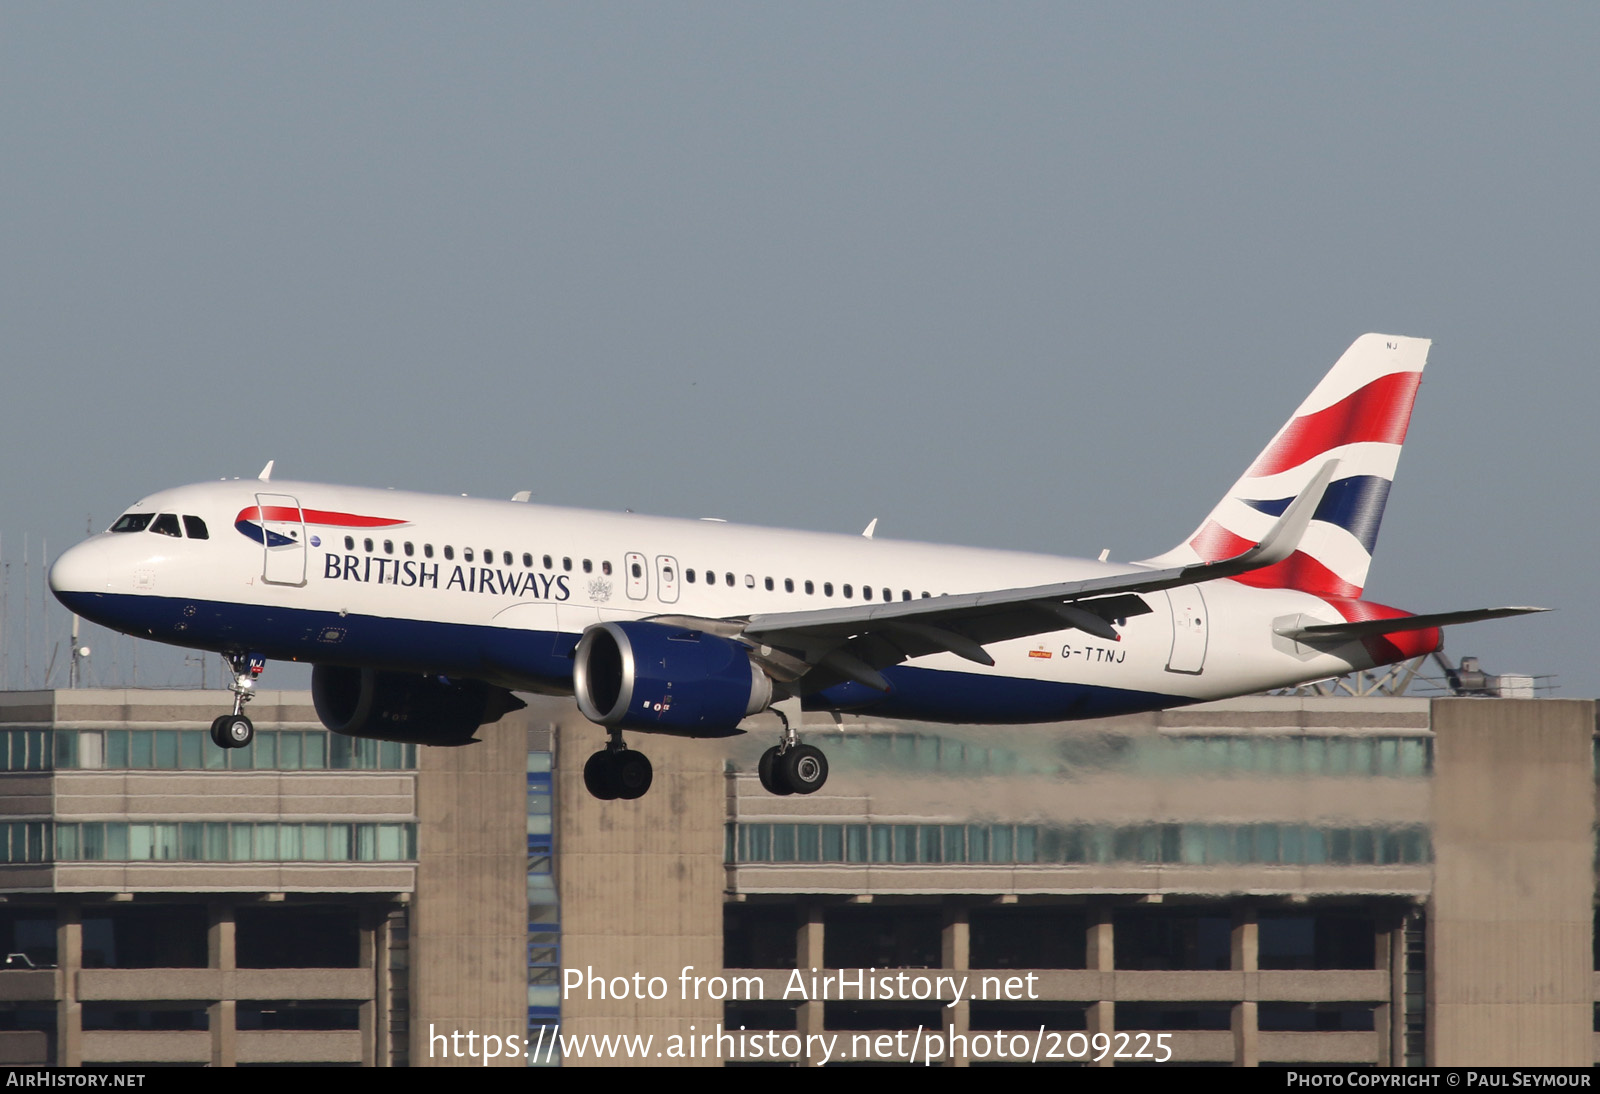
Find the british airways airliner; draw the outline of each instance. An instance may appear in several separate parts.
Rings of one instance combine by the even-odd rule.
[[[639,798],[653,778],[648,758],[623,743],[624,729],[708,738],[737,734],[748,717],[771,710],[783,728],[759,764],[762,785],[773,794],[814,793],[828,778],[825,753],[798,738],[799,711],[848,712],[945,722],[1029,723],[1147,711],[1293,685],[1415,657],[1440,648],[1440,626],[1541,610],[1511,607],[1415,615],[1360,598],[1430,342],[1370,333],[1355,342],[1194,532],[1164,556],[1128,564],[904,542],[743,526],[496,501],[271,480],[271,475],[163,490],[135,503],[104,532],[62,554],[49,573],[54,593],[75,614],[128,634],[225,655],[233,670],[234,708],[211,725],[219,747],[244,747],[254,735],[243,709],[268,658],[312,663],[314,705],[328,730],[356,736],[440,745],[467,744],[481,727],[522,705],[513,690],[574,694],[583,714],[609,730],[609,745],[588,759],[585,785],[599,798]]]

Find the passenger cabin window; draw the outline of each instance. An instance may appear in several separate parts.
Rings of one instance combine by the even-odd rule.
[[[584,573],[592,573],[592,561],[588,559],[584,559],[582,562],[582,568]]]
[[[163,513],[156,517],[150,528],[152,532],[182,539],[182,533],[180,529],[177,514]]]
[[[793,593],[795,588],[793,578],[786,578],[784,582],[785,591],[788,593]]]
[[[755,580],[753,575],[746,574],[744,580],[745,588],[755,588]]]
[[[573,567],[571,557],[563,557],[562,562],[563,571],[570,572]]]
[[[374,544],[372,538],[365,538],[363,542],[365,551],[372,552],[374,548]]]
[[[810,580],[806,580],[804,584],[804,590],[807,595],[814,595],[814,583]]]
[[[767,591],[774,591],[774,580],[771,576],[764,578],[764,586]]]
[[[691,569],[687,569],[685,572],[685,579],[687,583],[695,583],[696,579],[695,574],[695,570]]]
[[[454,556],[454,550],[452,545],[445,545],[443,548],[443,555],[446,560],[453,560]]]
[[[845,598],[852,598],[852,585],[847,583],[842,586],[842,593]]]
[[[392,555],[394,552],[394,544],[392,540],[385,540],[383,543],[384,553]]]
[[[735,584],[735,577],[734,573],[730,571],[725,576],[725,584],[729,587],[733,587]]]
[[[608,576],[612,574],[612,564],[608,561],[602,561],[602,570],[603,574]]]
[[[636,562],[631,564],[630,571],[633,578],[638,578],[642,577],[642,566]]]
[[[513,565],[513,557],[511,551],[503,551],[502,556],[503,564],[508,567]]]
[[[468,547],[463,549],[463,561],[470,563],[474,561],[474,557],[473,548]]]
[[[118,533],[144,531],[150,524],[155,515],[147,513],[127,513],[120,517],[109,530]]]
[[[833,586],[831,582],[825,582],[823,586],[824,595],[830,598],[833,594]]]
[[[405,556],[410,557],[414,556],[414,547],[411,541],[406,541],[403,545],[403,549]]]
[[[522,556],[522,563],[525,568],[529,569],[533,569],[533,558],[531,553],[524,552]]]
[[[542,562],[545,569],[553,569],[553,560],[551,555],[544,555],[542,558]]]
[[[873,598],[873,589],[869,586],[863,586],[862,593],[863,599],[870,600]]]
[[[425,558],[432,558],[434,554],[433,546],[430,544],[424,544],[423,553]]]
[[[209,538],[206,524],[200,517],[191,515],[184,515],[182,519],[187,537],[193,539],[204,540]]]
[[[353,537],[347,535],[344,539],[345,550],[354,550],[355,542]]]

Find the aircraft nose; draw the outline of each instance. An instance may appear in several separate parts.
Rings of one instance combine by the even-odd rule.
[[[69,599],[75,594],[103,593],[107,588],[109,570],[104,553],[96,541],[87,541],[69,549],[59,556],[50,568],[48,579],[50,588],[60,600],[70,608],[75,607]]]

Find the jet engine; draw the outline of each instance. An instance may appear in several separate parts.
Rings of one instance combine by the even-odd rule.
[[[317,715],[328,730],[353,737],[433,745],[461,745],[471,742],[478,728],[527,705],[506,690],[477,680],[451,680],[437,676],[318,664],[312,670],[312,694]]]
[[[650,622],[599,622],[585,631],[575,651],[574,690],[580,710],[591,720],[607,727],[631,728],[692,737],[732,736],[743,718],[767,708],[773,697],[772,681],[751,659],[747,648],[735,641],[686,628]]]

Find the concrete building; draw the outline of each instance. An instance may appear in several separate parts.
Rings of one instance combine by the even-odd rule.
[[[470,749],[431,749],[339,737],[321,728],[305,693],[262,692],[250,708],[259,729],[252,747],[224,752],[209,744],[205,728],[230,699],[222,692],[81,690],[0,694],[0,840],[0,940],[10,958],[0,976],[0,1063],[251,1064],[299,1063],[389,1065],[429,1062],[429,1025],[494,1034],[521,1033],[526,1025],[525,732],[509,731]]]
[[[581,766],[604,736],[563,701],[536,699],[461,749],[417,749],[327,735],[301,693],[263,693],[252,707],[259,734],[253,748],[224,754],[202,740],[224,692],[61,691],[0,694],[0,938],[11,957],[0,975],[0,1061],[81,1063],[457,1065],[527,1034],[530,1052],[493,1063],[726,1063],[925,1058],[960,1066],[1015,1062],[1018,1055],[1105,1064],[1189,1063],[1588,1064],[1596,1061],[1594,703],[1562,701],[1252,698],[1147,716],[1040,727],[949,727],[846,719],[805,728],[833,764],[829,785],[812,797],[770,797],[752,772],[777,723],[753,718],[748,737],[724,743],[629,737],[655,761],[656,785],[641,801],[596,802],[582,789]]]
[[[773,797],[760,790],[752,769],[770,733],[732,745],[730,761],[703,744],[649,749],[670,789],[633,803],[597,803],[583,794],[578,769],[601,735],[578,719],[563,719],[557,738],[560,887],[566,967],[662,976],[673,995],[662,1003],[563,1002],[563,1033],[646,1029],[644,1021],[745,1032],[719,1042],[718,1059],[746,1060],[778,1030],[814,1064],[834,1034],[834,1057],[910,1059],[912,1041],[888,1035],[921,1029],[919,1063],[941,1033],[934,1061],[959,1065],[1009,1062],[1041,1041],[1064,1062],[1140,1065],[1139,1051],[1166,1044],[1173,1063],[1586,1064],[1596,1061],[1594,704],[1590,702],[1259,697],[1130,718],[1042,727],[956,727],[858,723],[811,731],[834,765],[828,786],[812,797]],[[660,939],[656,908],[699,908],[707,898],[704,872],[723,866],[723,974],[754,976],[762,999],[713,1002],[677,998],[680,966],[706,960],[689,934]],[[810,990],[811,970],[912,970],[933,987],[929,998],[876,998],[847,984],[819,1000]],[[713,846],[700,815],[720,766],[726,806],[721,846]],[[671,854],[636,854],[680,830]]]

